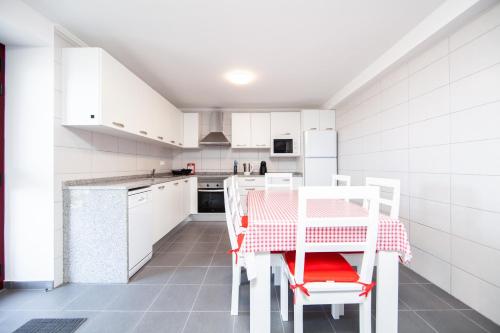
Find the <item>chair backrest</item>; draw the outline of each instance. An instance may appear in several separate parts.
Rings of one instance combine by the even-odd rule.
[[[350,186],[351,184],[351,176],[345,175],[332,175],[332,186]]]
[[[234,175],[236,176],[232,176],[233,180],[233,185],[234,191],[236,198],[237,206],[240,217],[242,217],[244,214],[243,208],[241,202],[241,197],[239,189],[238,176]]]
[[[292,190],[293,186],[293,174],[291,173],[266,173],[265,176],[265,187],[266,189],[275,188],[279,188]]]
[[[237,236],[239,225],[240,218],[236,208],[236,201],[234,195],[233,181],[234,181],[233,177],[228,177],[230,178],[225,179],[223,184],[224,192],[224,201],[226,221],[229,237],[232,249],[238,248],[237,240]]]
[[[298,189],[298,218],[296,248],[296,256],[295,277],[296,283],[303,283],[305,253],[310,252],[363,252],[363,257],[360,269],[360,280],[364,282],[371,281],[374,263],[379,219],[379,189],[372,186],[342,186],[340,187],[302,187]],[[306,233],[308,229],[318,227],[366,227],[366,237],[364,241],[358,242],[319,242],[315,239],[306,243]],[[312,204],[329,205],[355,205],[344,201],[346,199],[361,199],[367,201],[368,208],[364,209],[360,206],[355,216],[349,216],[346,212],[356,211],[351,208],[344,210],[340,207],[331,210],[337,212],[338,216],[308,216],[308,205]],[[321,208],[317,208],[318,211],[325,211]]]
[[[380,204],[390,207],[390,211],[389,214],[391,218],[399,218],[400,200],[400,179],[378,178],[370,177],[366,177],[365,185],[370,186],[376,186],[380,188],[381,193]],[[390,196],[392,193],[392,198],[390,199],[386,198],[386,196]],[[366,207],[364,202],[362,206]],[[383,189],[388,189],[388,192]]]

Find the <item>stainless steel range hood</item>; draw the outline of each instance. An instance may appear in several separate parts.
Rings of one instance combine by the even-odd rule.
[[[231,144],[223,132],[223,115],[222,111],[214,111],[210,113],[209,134],[199,141],[199,145],[208,145],[227,146]]]

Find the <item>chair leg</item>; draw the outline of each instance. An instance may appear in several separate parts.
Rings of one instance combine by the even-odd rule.
[[[371,333],[371,295],[370,293],[363,303],[360,303],[359,308],[359,321],[360,333]]]
[[[275,266],[273,267],[274,271],[274,285],[279,287],[281,279],[280,275],[282,274],[281,269],[281,267],[277,266]]]
[[[282,321],[288,321],[288,280],[286,276],[287,275],[282,273],[284,272],[280,272],[281,281],[280,282],[280,308]]]
[[[238,315],[239,299],[239,290],[241,279],[241,267],[233,263],[232,270],[233,268],[232,277],[232,287],[231,308],[231,315]]]
[[[340,304],[339,307],[339,314],[340,316],[344,316],[345,312],[344,314],[344,304]]]
[[[331,307],[331,314],[333,319],[338,320],[340,317],[340,304],[332,304]]]
[[[294,333],[302,333],[303,331],[303,306],[304,305],[297,301],[295,305],[294,303]]]

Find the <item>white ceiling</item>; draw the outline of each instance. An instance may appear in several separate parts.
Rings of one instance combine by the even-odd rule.
[[[278,107],[285,108],[318,107],[353,78],[444,1],[439,0],[249,0],[26,0],[24,1],[48,17],[71,31],[90,45],[102,47],[179,107]],[[234,68],[250,69],[256,73],[258,79],[248,86],[233,86],[224,80],[223,73]]]

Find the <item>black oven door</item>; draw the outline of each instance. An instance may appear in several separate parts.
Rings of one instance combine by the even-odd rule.
[[[223,189],[198,189],[198,213],[225,213],[224,200],[224,194]]]
[[[292,154],[293,152],[293,139],[274,139],[273,142],[273,152],[276,154]]]

